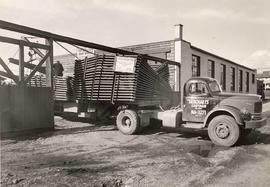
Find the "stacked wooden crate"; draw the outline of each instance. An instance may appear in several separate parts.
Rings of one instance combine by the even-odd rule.
[[[54,76],[53,80],[54,94],[54,100],[59,101],[70,101],[74,100],[73,93],[73,78],[71,77],[66,77]],[[36,87],[46,87],[46,77],[42,75],[35,75],[37,76],[33,76],[27,84],[27,86]]]
[[[46,87],[46,77],[42,75],[37,75],[33,76],[27,84],[27,86],[36,87]]]
[[[116,102],[137,103],[143,102],[147,103],[151,102],[156,104],[164,100],[169,100],[170,98],[171,88],[167,81],[150,67],[146,60],[141,56],[132,56],[136,59],[135,72],[131,73],[114,72],[115,56],[111,55],[101,55],[83,60],[75,61],[74,88],[76,99],[80,100],[97,101],[106,101],[114,103]]]
[[[55,76],[54,79],[54,100],[59,101],[72,101],[73,99],[73,88],[72,78],[70,77],[65,77]]]

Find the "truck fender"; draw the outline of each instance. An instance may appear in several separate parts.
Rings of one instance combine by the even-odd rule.
[[[243,119],[242,119],[240,110],[236,108],[229,106],[220,106],[213,109],[213,110],[208,113],[204,120],[204,127],[207,127],[210,122],[215,116],[220,115],[229,115],[233,117],[236,121],[238,125],[244,125]]]

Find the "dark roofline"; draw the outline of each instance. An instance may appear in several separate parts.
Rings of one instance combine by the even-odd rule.
[[[256,71],[256,69],[253,69],[237,63],[230,60],[214,54],[210,52],[204,50],[200,48],[196,47],[192,45],[190,45],[191,47],[192,48],[199,51],[215,57],[216,58],[229,62],[235,65],[239,66],[243,68],[245,68],[252,71]]]

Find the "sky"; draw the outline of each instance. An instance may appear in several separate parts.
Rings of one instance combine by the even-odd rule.
[[[184,32],[183,37],[193,45],[246,66],[253,68],[259,68],[258,71],[267,70],[266,68],[270,68],[270,0],[127,0],[17,0],[0,0],[0,19],[6,21],[28,26],[58,34],[76,38],[108,46],[117,47],[174,39],[174,24],[184,24]],[[17,49],[6,44],[0,43],[0,57],[12,56],[16,56]],[[16,37],[21,36],[0,29],[0,35]]]

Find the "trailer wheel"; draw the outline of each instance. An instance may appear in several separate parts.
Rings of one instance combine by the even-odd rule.
[[[116,122],[117,126],[118,129],[124,134],[130,135],[135,133],[139,131],[140,127],[139,122],[139,118],[136,112],[131,110],[123,110],[118,113]]]
[[[238,140],[240,136],[240,130],[238,125],[233,117],[225,115],[220,115],[211,120],[211,121],[208,127],[208,134],[213,143],[217,145],[224,146],[233,146]]]

